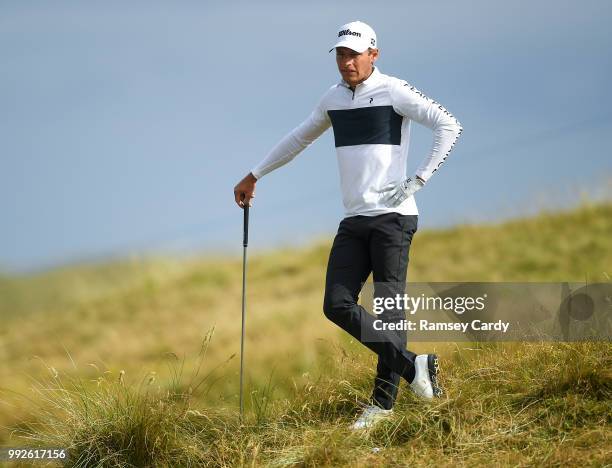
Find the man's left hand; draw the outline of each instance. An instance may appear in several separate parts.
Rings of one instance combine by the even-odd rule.
[[[424,181],[418,177],[409,178],[400,183],[392,183],[382,188],[379,192],[383,194],[382,201],[386,206],[394,208],[398,206],[425,185]]]

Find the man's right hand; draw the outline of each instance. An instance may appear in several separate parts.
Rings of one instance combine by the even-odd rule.
[[[252,173],[250,173],[246,176],[235,186],[234,191],[235,200],[239,207],[243,209],[245,205],[252,206],[251,199],[255,197],[255,187],[257,180]]]

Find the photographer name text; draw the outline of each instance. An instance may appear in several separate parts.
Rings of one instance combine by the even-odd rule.
[[[511,323],[500,320],[493,322],[487,322],[476,319],[469,322],[434,322],[423,319],[417,321],[407,320],[402,320],[395,322],[386,322],[380,319],[373,321],[373,329],[380,331],[386,330],[393,331],[454,331],[466,333],[468,331],[499,331],[506,333]]]

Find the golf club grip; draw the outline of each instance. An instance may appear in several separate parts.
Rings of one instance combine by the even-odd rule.
[[[248,235],[249,215],[249,206],[247,205],[243,207],[244,213],[244,230],[243,241],[243,245],[245,248],[248,244]]]

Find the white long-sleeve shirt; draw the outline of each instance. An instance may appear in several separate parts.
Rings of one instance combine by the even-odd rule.
[[[400,182],[406,178],[406,164],[410,139],[410,125],[413,120],[433,130],[433,143],[429,152],[416,171],[417,176],[426,182],[446,159],[462,131],[459,121],[442,106],[405,81],[383,74],[375,67],[371,75],[352,91],[344,81],[332,86],[324,95],[308,118],[281,140],[251,172],[257,179],[290,161],[313,142],[331,126],[333,127],[344,207],[346,216],[364,215],[373,216],[390,212],[398,212],[402,214],[418,214],[414,197],[410,197],[397,207],[389,208],[382,203],[380,189],[392,182]]]

